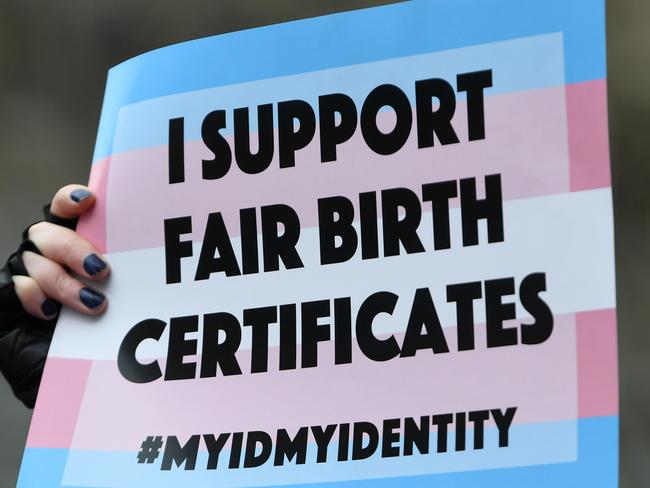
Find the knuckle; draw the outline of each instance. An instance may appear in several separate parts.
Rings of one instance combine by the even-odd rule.
[[[48,228],[48,223],[44,221],[36,223],[29,227],[28,233],[28,237],[33,240],[33,239],[37,238],[47,232]]]
[[[64,297],[70,294],[73,283],[72,278],[68,274],[64,272],[59,272],[54,281],[54,289],[59,297]]]
[[[61,255],[65,258],[66,262],[69,262],[71,257],[72,256],[78,253],[81,244],[78,239],[73,236],[72,237],[68,237],[64,240],[61,241]]]
[[[13,276],[12,279],[14,283],[14,287],[16,294],[24,306],[24,303],[29,293],[27,278],[23,276]]]
[[[38,315],[38,305],[39,299],[42,294],[37,284],[30,278],[22,276],[15,276],[13,278],[16,294],[21,304],[26,311],[33,315]]]
[[[38,266],[37,264],[39,257],[36,253],[28,250],[24,250],[21,256],[25,267],[29,276],[34,276],[34,271]]]

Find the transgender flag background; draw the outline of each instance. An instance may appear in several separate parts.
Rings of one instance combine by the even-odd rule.
[[[604,2],[600,0],[420,0],[201,39],[149,52],[115,67],[109,73],[90,180],[98,204],[78,229],[108,255],[114,273],[106,289],[111,306],[100,320],[63,312],[52,344],[32,422],[18,482],[20,487],[267,486],[434,486],[617,487],[618,415],[613,230],[608,149]],[[425,350],[410,358],[375,363],[354,350],[351,364],[333,365],[333,342],[321,343],[319,367],[234,376],[135,384],[124,379],[117,369],[117,352],[127,331],[140,320],[227,311],[240,318],[242,309],[347,296],[355,307],[375,291],[390,290],[409,304],[416,288],[429,287],[452,352],[437,356]],[[414,103],[414,81],[436,77],[455,82],[456,74],[492,69],[493,86],[485,90],[486,139],[468,142],[466,101],[460,92],[453,122],[461,143],[418,150],[415,129],[403,149],[390,156],[378,156],[367,147],[359,130],[338,148],[337,162],[321,163],[317,137],[296,155],[296,167],[279,170],[277,155],[266,172],[248,176],[234,167],[220,180],[202,180],[200,160],[213,157],[201,140],[201,122],[208,112],[301,98],[317,108],[319,95],[345,92],[360,108],[371,89],[386,82],[400,87]],[[195,469],[160,470],[162,455],[152,464],[136,462],[145,437],[177,435],[182,444],[194,434],[287,430],[293,434],[301,427],[411,417],[517,406],[507,448],[499,448],[495,423],[486,422],[485,448],[382,458],[378,453],[364,460],[338,462],[334,453],[323,463],[315,463],[315,441],[310,438],[307,463],[229,470],[227,460],[232,444],[225,445],[218,469],[206,470],[208,451],[201,443]],[[484,175],[501,174],[505,241],[463,248],[460,238],[460,208],[451,200],[452,249],[369,260],[357,256],[336,266],[319,267],[317,199],[341,194],[355,202],[359,193],[401,187],[420,193],[421,184],[476,176],[480,195]],[[224,278],[220,273],[207,280],[165,284],[164,219],[192,215],[194,257],[183,260],[183,277],[193,277],[209,212],[222,212],[235,249],[239,250],[239,209],[278,203],[289,205],[298,213],[302,227],[298,250],[305,268]],[[532,272],[546,272],[547,291],[542,295],[554,314],[554,333],[542,345],[457,351],[455,307],[445,301],[445,285],[513,276],[517,283]],[[185,183],[168,185],[168,123],[173,118],[185,117]],[[166,358],[167,331],[160,340],[143,342],[138,358]],[[432,251],[430,206],[424,208],[420,231],[425,248]],[[476,343],[485,344],[485,306],[476,306]],[[244,329],[238,355],[241,365],[250,362],[251,331]],[[377,332],[403,337],[405,323],[383,320]],[[270,365],[277,364],[279,337],[272,330],[269,337]],[[381,112],[378,123],[390,127],[391,113]],[[527,320],[526,311],[517,305],[517,319]],[[232,128],[221,131],[232,145]]]

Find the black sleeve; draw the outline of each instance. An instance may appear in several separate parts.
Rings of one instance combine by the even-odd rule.
[[[11,386],[14,393],[26,406],[33,408],[36,398],[46,358],[57,318],[47,321],[32,316],[25,312],[16,294],[10,272],[7,266],[0,270],[0,370]]]
[[[24,309],[16,293],[12,277],[14,275],[28,275],[22,260],[22,251],[40,252],[36,246],[29,238],[29,225],[23,232],[21,242],[16,252],[10,256],[4,268],[0,269],[0,370],[11,386],[15,395],[28,407],[33,408],[35,403],[46,359],[56,323],[58,319],[58,313],[50,320],[42,320],[27,313]],[[75,230],[78,218],[64,218],[51,214],[49,203],[43,208],[44,220],[48,222]]]

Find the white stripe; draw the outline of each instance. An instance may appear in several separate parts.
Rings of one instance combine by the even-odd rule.
[[[146,318],[158,318],[167,322],[170,317],[228,311],[241,319],[242,309],[348,296],[352,297],[353,313],[367,296],[378,291],[390,291],[401,296],[393,318],[385,315],[376,321],[375,332],[391,332],[404,330],[415,288],[430,287],[441,322],[446,326],[455,326],[455,306],[446,302],[445,285],[513,276],[518,284],[524,276],[534,272],[546,272],[548,290],[542,295],[555,314],[615,307],[615,294],[611,192],[609,188],[504,202],[505,242],[487,245],[485,227],[481,225],[480,245],[463,248],[460,242],[459,208],[451,210],[452,250],[433,251],[430,213],[423,215],[420,233],[426,253],[362,261],[358,255],[347,263],[318,266],[318,234],[316,228],[303,229],[298,249],[306,268],[227,278],[220,273],[205,281],[192,282],[201,243],[195,243],[194,257],[184,259],[182,284],[165,285],[164,247],[108,255],[113,270],[109,285],[105,288],[110,304],[105,316],[98,320],[67,311],[62,314],[50,351],[53,357],[115,359],[121,340],[133,325]],[[166,357],[166,332],[159,343],[150,340],[140,348],[139,354],[149,357]],[[475,323],[483,323],[485,315],[482,299],[475,303]],[[250,327],[243,330],[242,349],[250,348]],[[277,326],[271,326],[270,345],[278,345]],[[234,248],[239,249],[239,239],[232,239]],[[518,305],[518,316],[525,317],[523,309]]]

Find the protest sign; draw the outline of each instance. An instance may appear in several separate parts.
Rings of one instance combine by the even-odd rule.
[[[64,311],[50,350],[19,478],[19,486],[260,486],[328,484],[339,486],[615,486],[617,477],[617,385],[613,231],[607,135],[604,5],[599,1],[462,0],[409,2],[201,39],[146,53],[110,70],[90,180],[99,199],[91,215],[78,228],[107,254],[114,272],[105,290],[111,302],[105,317],[92,319]]]

